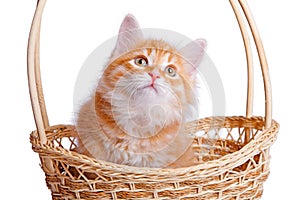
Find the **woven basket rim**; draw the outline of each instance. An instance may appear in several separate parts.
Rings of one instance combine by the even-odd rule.
[[[62,147],[52,147],[46,144],[42,145],[40,142],[36,143],[31,139],[31,141],[33,148],[36,147],[43,149],[44,152],[50,151],[59,155],[62,159],[66,158],[95,168],[107,169],[109,171],[114,171],[118,173],[135,174],[151,175],[160,176],[176,176],[191,173],[196,173],[202,176],[210,171],[211,175],[211,169],[215,170],[215,173],[221,173],[222,169],[229,168],[233,168],[245,162],[252,156],[258,153],[263,149],[269,148],[270,145],[264,146],[265,143],[273,142],[272,137],[273,139],[276,132],[277,134],[279,128],[279,124],[274,120],[272,120],[271,127],[267,129],[262,131],[256,138],[248,143],[239,150],[235,152],[225,155],[220,158],[195,165],[194,166],[178,168],[154,168],[138,167],[119,164],[109,162],[101,160],[98,160],[76,152],[68,150]],[[250,118],[247,118],[243,116],[238,116],[226,117],[221,117],[221,118],[225,119],[244,120],[256,120],[263,122],[265,118],[258,116],[254,116]],[[201,119],[194,121],[199,122],[204,121],[210,119],[220,119],[220,117],[210,117]],[[35,137],[37,140],[37,130],[32,132],[31,137]],[[68,127],[65,125],[55,125],[48,128],[53,128],[61,126]],[[269,132],[274,132],[268,136]],[[237,155],[241,155],[242,153],[242,157]]]

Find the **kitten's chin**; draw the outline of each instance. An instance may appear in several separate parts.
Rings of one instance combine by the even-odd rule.
[[[134,100],[145,102],[143,103],[149,103],[153,102],[157,103],[158,100],[163,96],[164,92],[162,88],[156,85],[152,85],[148,84],[150,85],[146,85],[139,88],[137,90],[133,92],[132,96],[130,97],[131,101],[133,97]]]

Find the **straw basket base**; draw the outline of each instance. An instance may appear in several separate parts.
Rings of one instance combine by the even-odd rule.
[[[201,199],[220,199],[224,200],[239,199],[259,199],[263,191],[263,182],[267,179],[269,172],[269,149],[277,137],[279,125],[274,121],[269,129],[263,131],[264,118],[260,117],[247,118],[243,117],[214,117],[202,119],[191,123],[186,126],[186,134],[195,134],[193,145],[196,158],[202,163],[191,167],[172,169],[140,168],[99,161],[75,152],[75,127],[68,125],[61,125],[49,127],[46,132],[47,138],[47,145],[41,145],[37,131],[32,133],[30,138],[34,152],[39,153],[46,176],[46,183],[52,194],[52,199],[58,200],[85,199],[89,200],[104,199]],[[43,164],[43,159],[51,159],[54,171],[50,172]],[[250,142],[245,142],[246,133]]]

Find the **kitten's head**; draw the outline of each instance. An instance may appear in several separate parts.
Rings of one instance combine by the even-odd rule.
[[[189,117],[195,110],[196,104],[194,91],[196,80],[197,67],[200,63],[203,57],[207,42],[203,39],[198,39],[188,44],[182,48],[177,49],[163,40],[159,40],[145,39],[136,19],[131,15],[127,15],[121,25],[116,45],[112,53],[109,65],[105,70],[97,88],[98,96],[105,99],[110,102],[115,121],[127,132],[137,132],[139,128],[153,130]],[[96,108],[99,112],[103,112],[107,107],[103,104],[97,104],[101,108]]]

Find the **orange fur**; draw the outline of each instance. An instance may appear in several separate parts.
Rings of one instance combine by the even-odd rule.
[[[82,107],[77,117],[78,145],[78,151],[101,160],[142,167],[181,167],[194,164],[191,158],[193,153],[190,146],[193,138],[183,132],[184,125],[197,109],[194,93],[195,79],[192,79],[187,68],[191,65],[184,56],[181,51],[162,40],[141,39],[126,47],[126,52],[122,48],[123,43],[122,28],[138,24],[132,16],[127,16],[123,22],[117,44],[110,61],[100,79],[94,95]],[[141,57],[147,59],[147,66],[141,67],[135,64],[136,59]],[[175,77],[171,77],[165,70],[170,65],[176,73]],[[138,38],[141,33],[128,33],[124,37]]]

